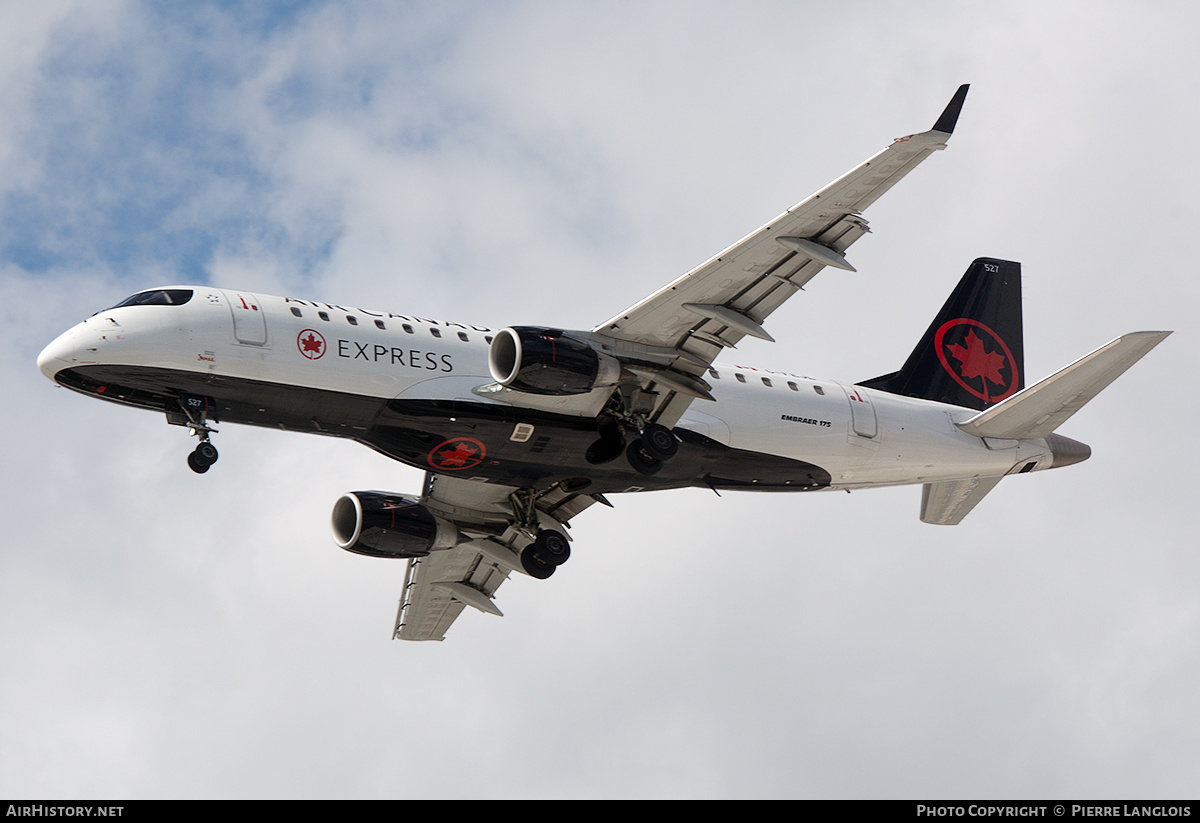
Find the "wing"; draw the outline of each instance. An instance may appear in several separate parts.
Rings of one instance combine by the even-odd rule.
[[[519,551],[531,541],[527,532],[513,524],[532,517],[542,527],[568,528],[568,520],[595,502],[608,502],[597,496],[576,494],[557,486],[534,497],[516,488],[427,473],[422,501],[436,515],[453,522],[467,539],[452,548],[409,561],[393,635],[398,640],[440,640],[466,606],[497,616],[503,615],[493,602],[495,592],[513,571],[523,574]]]
[[[746,335],[772,341],[762,322],[779,306],[826,266],[853,271],[845,256],[846,249],[870,229],[860,214],[934,151],[943,149],[955,126],[969,86],[960,86],[932,130],[900,138],[853,170],[661,290],[594,329],[593,334],[625,344],[678,352],[670,366],[640,374],[660,396],[652,418],[665,425],[673,425],[693,398],[708,394],[702,374],[724,348],[731,348]]]

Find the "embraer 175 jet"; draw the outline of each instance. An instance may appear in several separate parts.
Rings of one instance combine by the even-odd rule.
[[[995,259],[975,260],[900,370],[853,384],[714,362],[746,335],[770,341],[764,320],[825,267],[853,271],[845,251],[869,229],[862,212],[934,151],[945,148],[967,95],[960,87],[931,130],[899,139],[856,168],[679,279],[590,331],[523,325],[500,330],[207,286],[164,287],[140,292],[62,334],[39,355],[38,366],[53,382],[90,396],[162,413],[200,439],[187,464],[202,474],[216,462],[211,423],[233,422],[349,438],[427,474],[421,496],[367,490],[348,493],[333,504],[332,527],[337,546],[357,554],[409,560],[393,637],[439,641],[465,606],[500,615],[492,596],[514,570],[544,580],[569,558],[568,520],[610,494],[687,487],[721,490],[818,491],[922,483],[921,520],[956,525],[1004,476],[1070,465],[1090,457],[1090,447],[1054,433],[1063,422],[1170,333],[1145,331],[1121,336],[1033,386],[1025,387],[1019,263]]]

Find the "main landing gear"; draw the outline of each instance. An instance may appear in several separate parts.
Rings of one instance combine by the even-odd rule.
[[[536,539],[521,552],[520,558],[522,566],[528,574],[536,579],[545,579],[551,576],[557,567],[567,561],[570,556],[570,549],[567,537],[554,529],[543,529],[537,533]]]
[[[633,418],[623,424],[614,417],[603,416],[598,423],[599,438],[590,445],[586,453],[586,460],[593,465],[605,464],[614,460],[624,453],[629,464],[640,474],[653,475],[660,471],[664,462],[675,456],[681,444],[672,431],[663,425],[643,422],[640,418]],[[626,442],[626,426],[639,430],[640,434],[630,442]]]
[[[568,538],[561,532],[551,527],[542,525],[545,519],[539,516],[537,505],[539,500],[552,493],[561,492],[568,488],[571,481],[564,481],[551,489],[541,492],[528,489],[515,490],[509,497],[514,517],[510,525],[518,532],[533,539],[520,553],[519,557],[522,568],[527,574],[536,579],[545,579],[551,576],[557,567],[566,562],[571,554]]]
[[[663,463],[673,457],[678,451],[679,441],[670,429],[658,424],[646,423],[639,437],[630,442],[626,450],[626,456],[631,466],[638,472],[644,475],[655,475],[662,467]]]

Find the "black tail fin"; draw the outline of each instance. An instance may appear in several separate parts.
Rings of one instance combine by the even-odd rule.
[[[1014,394],[1024,387],[1023,344],[1021,290],[1021,267],[1019,263],[979,257],[973,262],[900,371],[862,382],[865,387],[982,410]]]

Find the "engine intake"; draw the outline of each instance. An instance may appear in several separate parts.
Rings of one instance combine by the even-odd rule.
[[[527,393],[554,396],[584,394],[596,388],[616,385],[622,375],[619,360],[599,351],[590,344],[561,330],[542,327],[509,327],[497,333],[489,350],[489,367],[492,377],[502,386]]]
[[[426,556],[432,551],[450,548],[457,544],[460,536],[456,527],[432,514],[427,507],[411,496],[372,491],[359,491],[345,494],[336,501],[332,511],[331,524],[335,542],[342,549],[367,556],[389,558],[410,558]]]

